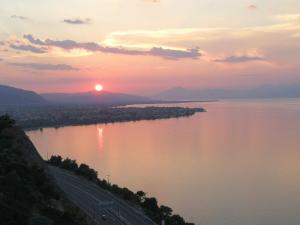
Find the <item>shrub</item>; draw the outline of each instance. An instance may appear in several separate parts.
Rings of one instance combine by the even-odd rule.
[[[8,116],[10,115],[5,114],[7,115],[4,115],[0,116],[0,131],[6,128],[11,128],[15,123],[15,121]]]
[[[72,160],[68,158],[64,160],[61,165],[62,168],[68,170],[73,171],[75,172],[78,168],[78,166],[75,160]]]

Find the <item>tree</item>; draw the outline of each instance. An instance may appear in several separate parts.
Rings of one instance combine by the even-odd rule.
[[[135,195],[138,201],[138,202],[142,203],[145,199],[146,195],[146,193],[142,191],[137,191]]]
[[[144,208],[153,212],[157,212],[159,209],[158,204],[156,198],[152,198],[154,197],[150,198],[145,198],[144,202],[141,204]]]
[[[9,115],[5,114],[7,115],[0,116],[0,131],[6,128],[10,128],[15,124],[15,120],[11,119]]]
[[[95,172],[95,170],[90,168],[89,166],[85,164],[81,164],[77,170],[76,171],[77,174],[85,177],[90,180],[97,180],[98,175],[96,170]]]
[[[160,212],[164,220],[165,219],[169,217],[171,217],[173,211],[170,207],[162,205],[160,207]]]
[[[74,171],[76,171],[78,168],[78,166],[75,160],[72,160],[68,158],[66,158],[62,163],[61,167],[67,170]]]
[[[62,164],[62,157],[60,156],[51,156],[50,161],[49,159],[49,163],[55,166],[61,166]]]
[[[186,224],[183,218],[180,216],[176,214],[176,215],[171,216],[169,220],[168,219],[167,224],[174,225],[186,225]]]
[[[134,201],[135,199],[135,194],[127,188],[122,188],[122,195],[123,199],[130,201]]]

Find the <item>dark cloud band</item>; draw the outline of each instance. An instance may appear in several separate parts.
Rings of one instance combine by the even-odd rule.
[[[82,19],[76,18],[78,19],[64,19],[63,22],[69,24],[76,25],[89,24],[91,21],[92,20],[88,18],[86,19]]]
[[[149,50],[131,50],[126,48],[118,47],[113,47],[103,46],[98,44],[94,42],[78,42],[71,40],[65,40],[59,41],[50,39],[42,40],[34,38],[31,34],[27,35],[24,35],[24,38],[28,40],[31,44],[48,47],[56,47],[64,49],[64,50],[81,49],[92,52],[100,52],[116,54],[131,55],[145,55],[161,57],[166,59],[175,60],[187,58],[192,59],[197,59],[201,57],[201,53],[199,48],[195,48],[184,50],[173,49],[158,47],[154,47]]]
[[[9,46],[13,49],[23,51],[29,51],[31,52],[40,54],[45,53],[47,52],[47,48],[43,48],[37,47],[30,45],[16,45],[12,44]]]
[[[262,57],[258,56],[250,56],[244,55],[242,56],[229,56],[221,59],[217,59],[213,61],[216,62],[234,63],[243,63],[251,61],[259,61],[266,60]]]
[[[69,65],[65,64],[52,64],[34,63],[9,63],[9,65],[17,67],[28,68],[28,69],[41,70],[61,71],[69,71],[80,70],[77,68],[75,68]]]

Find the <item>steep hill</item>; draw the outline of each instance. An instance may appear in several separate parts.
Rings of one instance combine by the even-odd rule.
[[[44,98],[32,91],[29,91],[12,87],[3,85],[0,85],[0,105],[23,105],[40,104],[44,104],[48,102],[44,99]]]
[[[76,207],[65,198],[63,193],[59,191],[48,172],[48,168],[37,152],[33,145],[23,131],[14,125],[14,121],[7,116],[0,116],[0,225],[86,225],[90,224],[84,214]]]

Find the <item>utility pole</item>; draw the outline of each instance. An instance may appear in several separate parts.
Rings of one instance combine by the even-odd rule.
[[[108,175],[110,174],[106,175],[108,184],[110,185],[110,175]]]

